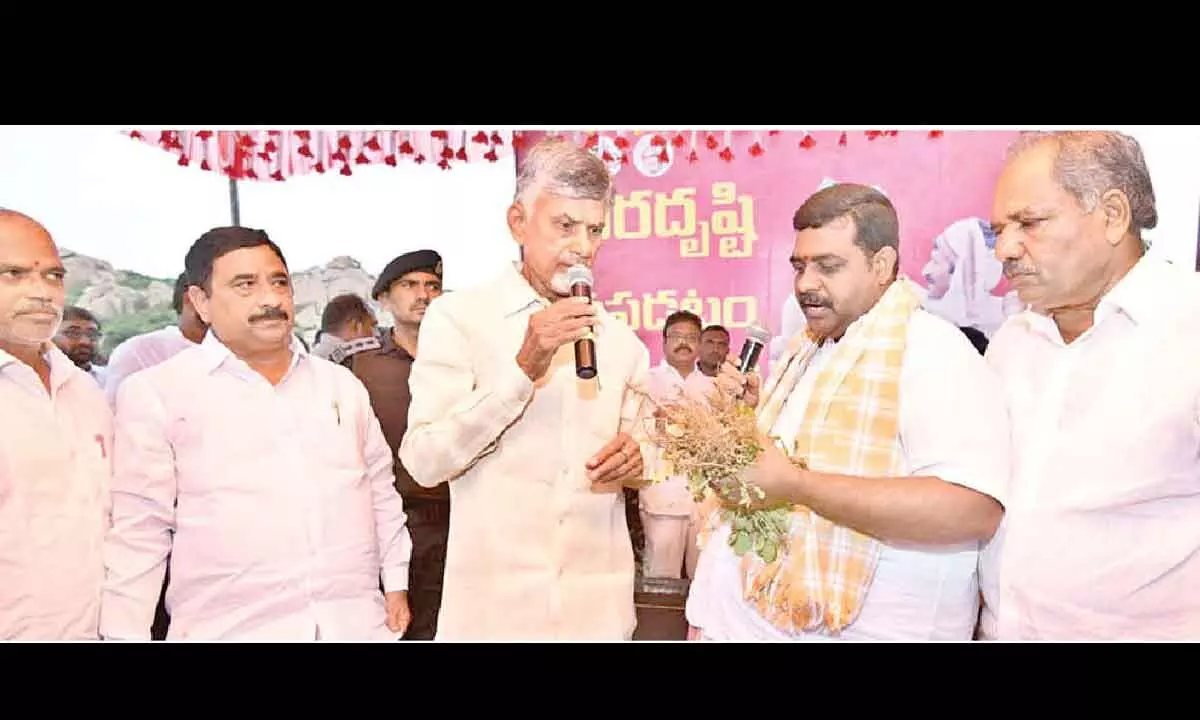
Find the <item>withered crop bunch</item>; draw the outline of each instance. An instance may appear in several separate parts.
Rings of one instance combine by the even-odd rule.
[[[752,503],[765,497],[762,490],[742,481],[743,470],[753,464],[762,450],[754,410],[718,391],[707,401],[684,397],[667,404],[659,404],[652,434],[668,465],[668,475],[687,476],[689,489],[698,503],[710,488],[728,500],[721,508],[722,517],[731,524],[729,542],[738,556],[752,550],[767,563],[776,560],[789,531],[790,508],[786,506],[754,509]]]

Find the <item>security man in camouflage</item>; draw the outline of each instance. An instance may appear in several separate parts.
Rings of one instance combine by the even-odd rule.
[[[433,640],[440,606],[449,527],[450,498],[447,483],[432,489],[420,487],[398,460],[397,452],[405,432],[410,401],[409,376],[417,352],[418,332],[428,304],[442,293],[442,258],[433,250],[418,250],[397,257],[384,268],[372,290],[372,297],[394,317],[394,327],[380,329],[377,336],[358,339],[338,346],[329,357],[332,361],[341,363],[353,372],[367,388],[370,400],[392,452],[397,491],[403,496],[413,548],[410,564],[409,595],[412,617],[405,640]]]

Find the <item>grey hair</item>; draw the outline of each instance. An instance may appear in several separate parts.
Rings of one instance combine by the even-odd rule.
[[[1132,137],[1115,131],[1056,131],[1024,133],[1009,149],[1009,160],[1033,147],[1048,142],[1053,144],[1056,152],[1053,171],[1055,182],[1077,199],[1087,212],[1094,210],[1102,195],[1109,190],[1118,189],[1127,196],[1131,210],[1131,232],[1140,237],[1141,231],[1153,229],[1158,221],[1155,197],[1151,179],[1140,144]]]
[[[517,177],[514,201],[532,209],[532,202],[540,192],[547,192],[566,198],[602,201],[607,208],[613,204],[615,190],[612,178],[604,162],[590,151],[562,137],[547,137],[535,144],[524,158]]]

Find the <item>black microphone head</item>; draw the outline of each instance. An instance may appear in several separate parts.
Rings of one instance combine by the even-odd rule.
[[[770,332],[759,326],[749,326],[746,331],[746,335],[739,358],[738,368],[740,372],[744,373],[748,372],[756,366],[761,352],[771,339]]]
[[[749,340],[753,340],[764,345],[768,344],[772,339],[769,331],[759,326],[751,326],[746,329],[746,338]]]
[[[580,284],[588,286],[589,288],[593,286],[593,276],[591,270],[587,266],[580,264],[571,266],[567,273],[567,279],[568,287],[574,286]]]

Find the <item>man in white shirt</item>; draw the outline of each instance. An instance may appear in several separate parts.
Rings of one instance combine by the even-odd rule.
[[[1200,284],[1195,273],[1144,256],[1143,232],[1157,225],[1154,191],[1142,151],[1135,139],[1113,131],[1031,134],[1018,140],[998,181],[991,214],[999,256],[1020,297],[1031,308],[1009,319],[991,340],[986,358],[1002,377],[1014,426],[1014,470],[1005,520],[980,563],[986,602],[980,631],[984,638],[1046,640],[1179,640],[1200,638],[1200,361]]]
[[[104,569],[102,549],[108,522],[112,437],[112,416],[96,383],[51,342],[60,324],[65,300],[65,269],[51,235],[36,221],[12,210],[0,210],[0,640],[65,640],[96,639]]]
[[[99,346],[102,336],[102,327],[99,319],[89,311],[81,307],[69,305],[63,309],[61,325],[53,340],[60,350],[82,370],[94,379],[102,389],[105,385],[107,374],[107,367],[96,364]]]
[[[436,638],[440,640],[629,639],[634,629],[634,560],[621,487],[640,485],[643,478],[642,440],[650,418],[642,398],[649,361],[647,350],[628,325],[612,320],[601,304],[570,297],[567,269],[578,262],[591,266],[602,239],[606,213],[614,198],[611,178],[601,159],[564,139],[549,139],[531,149],[519,172],[515,198],[507,213],[509,229],[522,250],[522,261],[488,284],[440,296],[430,304],[420,327],[419,350],[411,371],[412,402],[399,457],[416,482],[426,488],[449,482],[452,508],[442,602]],[[578,379],[574,367],[573,343],[588,335],[592,325],[599,377]]]
[[[101,612],[101,635],[116,639],[148,639],[168,555],[171,567],[166,597],[171,620],[168,640],[395,640],[408,623],[406,588],[411,547],[401,498],[394,490],[391,455],[362,384],[346,369],[300,351],[293,335],[294,299],[283,253],[263,231],[231,226],[207,231],[190,249],[185,259],[189,298],[210,329],[203,342],[127,379],[117,395],[112,526],[106,549],[107,578]]]
[[[202,342],[208,327],[199,316],[188,298],[186,273],[181,273],[176,280],[172,301],[173,307],[179,319],[177,324],[129,338],[120,344],[113,350],[107,366],[104,387],[110,406],[115,406],[118,389],[125,378],[140,370],[159,364],[181,351]]]
[[[696,543],[695,503],[686,476],[679,475],[666,478],[639,490],[639,509],[645,540],[643,574],[647,577],[680,578],[685,568],[689,577],[693,574],[698,554]],[[655,403],[665,404],[684,396],[702,400],[715,390],[714,379],[699,370],[698,361],[702,330],[702,319],[688,311],[675,311],[666,318],[663,329],[664,345],[664,360],[648,372],[648,394]],[[721,356],[722,362],[727,354],[727,350]]]
[[[899,231],[894,207],[877,189],[841,183],[818,191],[799,208],[793,218],[795,291],[808,331],[793,338],[759,394],[756,381],[744,382],[745,401],[756,404],[760,432],[786,447],[769,442],[743,479],[767,493],[763,505],[790,505],[790,531],[777,556],[764,559],[751,548],[741,555],[730,546],[731,526],[713,507],[687,606],[688,621],[703,638],[717,640],[966,640],[972,637],[978,615],[977,555],[980,544],[991,537],[1002,515],[1009,456],[1007,417],[998,381],[957,327],[920,309],[920,290],[905,278],[897,278]],[[737,372],[729,361],[717,383],[726,389]],[[808,470],[796,466],[790,458],[806,461]]]

